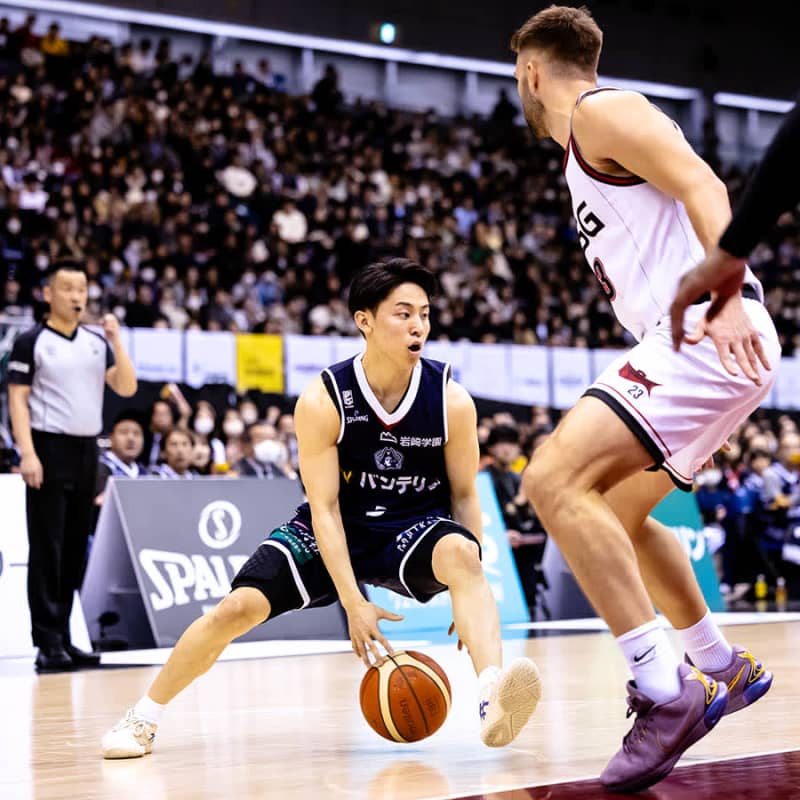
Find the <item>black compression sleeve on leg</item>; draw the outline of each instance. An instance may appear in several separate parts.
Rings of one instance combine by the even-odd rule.
[[[746,258],[780,213],[788,210],[800,201],[800,103],[787,115],[767,151],[764,158],[751,179],[729,226],[719,243],[722,249],[740,258]]]

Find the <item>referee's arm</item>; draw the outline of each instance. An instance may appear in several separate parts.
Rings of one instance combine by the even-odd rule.
[[[103,330],[109,345],[114,353],[113,365],[106,370],[106,382],[115,393],[124,397],[129,397],[135,394],[137,390],[137,380],[134,367],[122,343],[119,333],[119,324],[117,318],[110,314],[106,314],[102,321]]]
[[[9,410],[11,418],[13,433],[21,456],[20,471],[25,483],[34,489],[40,489],[43,478],[43,470],[42,465],[36,453],[32,437],[30,412],[28,404],[32,386],[20,383],[14,384],[10,383],[8,388],[9,396]]]
[[[24,332],[14,342],[8,366],[7,378],[8,382],[9,410],[11,418],[13,435],[21,456],[20,472],[26,484],[34,489],[39,489],[43,481],[43,468],[36,452],[33,440],[29,402],[36,369],[34,354],[35,344],[39,329],[37,327]]]

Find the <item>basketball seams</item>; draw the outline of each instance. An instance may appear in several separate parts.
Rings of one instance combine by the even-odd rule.
[[[429,727],[425,711],[419,699],[403,669],[394,656],[390,655],[388,656],[394,664],[405,683],[418,708],[425,730],[425,738],[430,734]],[[389,710],[391,716],[391,704],[389,704]],[[413,666],[409,664],[405,666]],[[387,686],[389,682],[387,679]],[[393,725],[394,720],[392,719]]]
[[[435,660],[415,651],[400,651],[396,654],[389,655],[379,664],[372,664],[362,679],[359,696],[361,708],[366,721],[374,731],[386,739],[400,743],[415,742],[427,738],[438,730],[445,721],[451,708],[452,694],[447,676]]]
[[[378,688],[380,715],[385,726],[390,735],[396,742],[407,743],[407,740],[400,734],[393,717],[391,710],[391,704],[389,700],[390,677],[393,670],[383,670],[384,664],[379,667],[375,667],[378,671],[379,681]]]
[[[447,711],[449,713],[451,702],[451,694],[450,687],[444,682],[439,674],[426,662],[417,656],[408,653],[399,655],[398,659],[410,658],[414,663],[405,664],[419,670],[429,677],[439,689],[444,699]]]
[[[434,673],[443,684],[445,688],[448,698],[452,698],[452,689],[448,678],[445,672],[437,662],[428,656],[417,651],[404,651],[405,655],[416,660],[434,672]]]
[[[365,675],[361,685],[360,694],[360,704],[366,720],[374,730],[386,739],[392,739],[392,735],[385,723],[380,705],[380,670],[376,667],[372,667]]]

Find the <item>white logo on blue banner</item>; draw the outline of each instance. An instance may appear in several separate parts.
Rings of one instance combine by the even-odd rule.
[[[501,624],[529,622],[529,615],[523,592],[506,534],[505,528],[490,476],[482,472],[477,475],[477,486],[483,521],[483,568],[498,606]],[[437,629],[446,630],[452,621],[452,610],[449,592],[443,592],[424,604],[382,588],[367,586],[367,592],[369,601],[405,617],[401,622],[386,622],[383,626],[384,633],[390,638],[402,637],[418,631]]]
[[[215,500],[204,507],[201,512],[198,527],[198,534],[205,545],[213,549],[224,549],[232,545],[239,537],[242,525],[242,518],[239,509],[231,502],[223,500]]]

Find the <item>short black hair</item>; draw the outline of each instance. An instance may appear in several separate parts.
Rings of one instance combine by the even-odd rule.
[[[179,435],[185,436],[193,447],[195,443],[195,438],[192,432],[184,428],[175,426],[165,433],[161,441],[161,448],[162,452],[166,451],[166,447],[172,437]]]
[[[348,305],[351,314],[368,310],[374,312],[380,304],[398,286],[405,283],[417,284],[431,299],[436,292],[437,283],[434,274],[411,259],[394,258],[389,260],[373,263],[365,267],[353,280],[349,288]]]
[[[52,262],[47,272],[47,278],[48,282],[52,282],[58,272],[63,270],[67,271],[80,272],[86,274],[85,266],[82,262],[75,259],[62,257]]]
[[[519,444],[520,438],[518,429],[510,425],[504,424],[498,424],[490,430],[487,440],[487,446],[490,447],[496,444],[503,443],[508,443]]]
[[[135,409],[123,409],[114,419],[111,429],[113,431],[118,424],[129,421],[136,422],[144,432],[144,424],[141,412]]]
[[[165,404],[169,407],[173,421],[173,425],[177,425],[180,418],[180,413],[175,403],[170,399],[158,396],[152,403],[149,408],[147,415],[147,420],[149,424],[156,406],[161,403]]]

